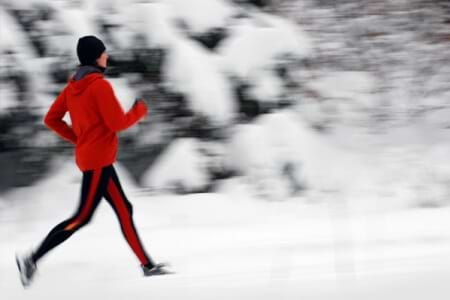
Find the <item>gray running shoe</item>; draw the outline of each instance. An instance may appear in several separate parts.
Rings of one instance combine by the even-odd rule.
[[[141,265],[144,275],[145,276],[165,275],[169,274],[173,274],[173,272],[167,270],[168,264],[164,263],[160,263],[153,266],[155,267],[149,268],[143,265]]]
[[[21,256],[16,254],[16,262],[20,273],[20,277],[22,284],[25,288],[29,286],[31,283],[34,275],[37,269],[35,262],[32,259],[30,255],[25,255]]]

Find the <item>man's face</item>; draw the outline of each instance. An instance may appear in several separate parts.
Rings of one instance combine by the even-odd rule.
[[[102,67],[105,68],[107,67],[107,61],[109,57],[107,53],[105,52],[103,52],[99,58],[97,60],[97,64]]]

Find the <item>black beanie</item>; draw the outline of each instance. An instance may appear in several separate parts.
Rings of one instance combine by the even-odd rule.
[[[77,50],[77,54],[81,65],[95,65],[96,61],[106,49],[102,41],[94,36],[85,36],[78,39]]]

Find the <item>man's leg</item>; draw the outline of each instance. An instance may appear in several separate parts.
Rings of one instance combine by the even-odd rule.
[[[80,204],[74,216],[62,222],[53,228],[37,249],[32,255],[32,260],[35,263],[47,253],[54,248],[66,240],[76,231],[91,221],[92,216],[100,201],[105,191],[108,180],[111,174],[111,166],[110,166],[83,172],[82,186],[81,189]]]
[[[142,265],[151,268],[155,266],[154,263],[146,252],[137,233],[132,216],[133,209],[131,204],[125,195],[116,172],[114,168],[112,168],[111,176],[108,182],[105,197],[108,202],[113,208],[119,220],[123,235]]]

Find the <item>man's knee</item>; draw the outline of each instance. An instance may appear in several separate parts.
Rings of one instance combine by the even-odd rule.
[[[89,216],[83,219],[78,219],[74,220],[67,225],[64,229],[68,231],[76,231],[78,230],[89,223],[91,221],[92,217],[93,216]]]

